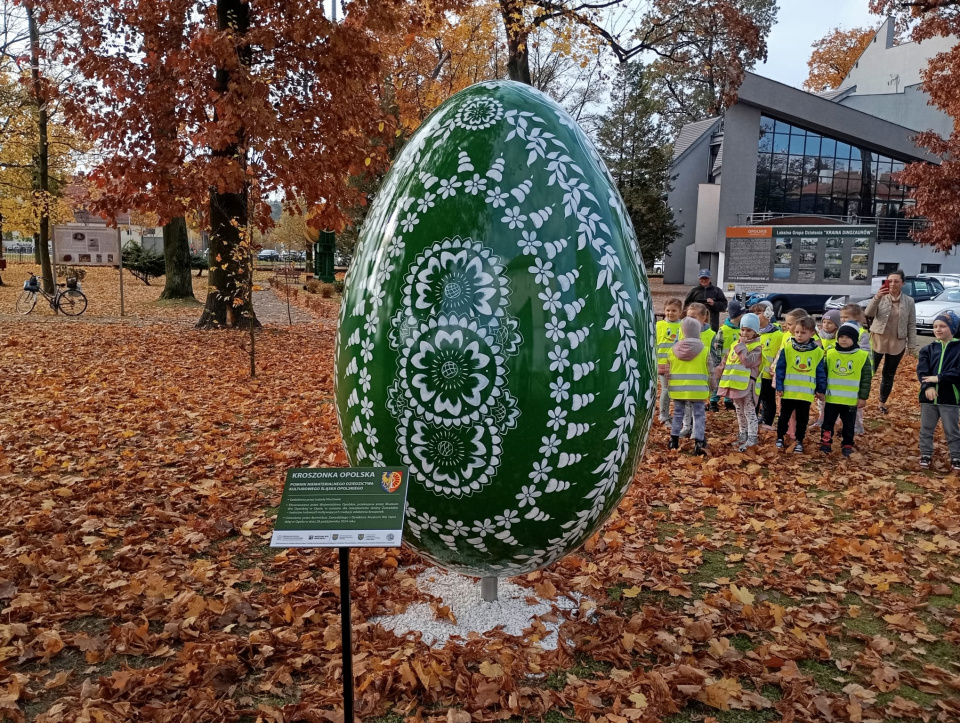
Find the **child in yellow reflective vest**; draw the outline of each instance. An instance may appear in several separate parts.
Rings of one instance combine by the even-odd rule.
[[[859,329],[854,323],[841,324],[836,334],[836,346],[827,351],[825,357],[827,380],[821,436],[820,451],[826,454],[831,453],[835,425],[838,418],[842,424],[842,452],[844,457],[850,457],[854,451],[854,433],[857,409],[863,407],[870,392],[872,370],[868,353],[859,347]]]
[[[668,350],[666,362],[659,365],[658,372],[665,377],[669,396],[674,402],[674,410],[669,448],[678,450],[680,434],[686,408],[691,407],[693,435],[695,442],[695,455],[705,454],[705,428],[706,414],[705,405],[710,395],[710,379],[708,369],[709,350],[700,338],[701,324],[696,318],[686,317],[680,323],[681,339]]]
[[[718,366],[725,361],[730,349],[737,343],[740,333],[740,320],[744,313],[743,305],[735,299],[730,301],[727,307],[728,318],[719,328],[714,338],[712,348],[715,366]],[[715,393],[710,398],[710,411],[719,411],[719,395]],[[725,404],[727,409],[734,409],[733,401],[727,400]]]
[[[706,305],[698,302],[693,302],[687,306],[685,316],[697,319],[701,324],[700,339],[709,351],[716,333],[710,325],[710,312]],[[680,438],[686,438],[691,436],[693,429],[693,404],[686,404],[682,426],[679,434]],[[713,353],[708,353],[708,371],[712,381],[715,368],[715,362]]]
[[[833,309],[824,314],[817,329],[816,339],[823,349],[825,354],[836,346],[836,334],[841,324],[840,311]],[[822,425],[824,413],[824,402],[817,400],[818,410],[818,419],[810,426],[819,427]]]
[[[859,304],[854,303],[850,303],[840,309],[840,314],[841,324],[852,322],[858,326],[859,330],[859,348],[870,353],[871,361],[871,371],[874,371],[869,327],[864,310]],[[863,434],[865,430],[863,426],[863,416],[864,408],[860,407],[857,411],[857,420],[855,428],[855,434]]]
[[[759,397],[757,408],[758,423],[772,431],[777,409],[776,396],[771,368],[778,353],[785,333],[777,324],[773,323],[774,313],[772,306],[768,302],[755,304],[749,311],[756,314],[760,320],[760,337],[763,354],[761,369]]]
[[[656,334],[657,356],[658,365],[665,364],[667,359],[667,352],[679,338],[682,301],[676,298],[670,298],[665,304],[664,309],[665,319],[656,322]],[[669,397],[664,376],[660,374],[659,419],[662,424],[670,423]]]
[[[741,452],[758,443],[758,424],[756,414],[756,405],[759,389],[759,377],[763,354],[759,331],[760,325],[758,316],[753,313],[747,313],[740,318],[740,334],[737,343],[732,346],[726,358],[716,372],[720,380],[718,393],[732,402],[736,411],[739,428],[738,445]]]
[[[826,388],[826,370],[823,349],[812,339],[816,325],[812,317],[806,316],[796,320],[791,338],[782,345],[776,368],[776,385],[780,406],[780,412],[778,420],[776,445],[779,450],[785,447],[784,439],[791,415],[796,416],[796,440],[795,453],[802,453],[811,404],[815,398],[822,396]]]

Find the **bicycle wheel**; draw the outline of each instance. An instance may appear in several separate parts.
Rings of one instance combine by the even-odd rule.
[[[23,315],[29,314],[34,309],[37,298],[37,293],[27,290],[23,290],[16,300],[16,308],[17,312]]]
[[[58,307],[61,312],[69,316],[77,316],[83,313],[87,306],[87,300],[84,294],[80,291],[76,289],[68,289],[60,294],[58,301]]]

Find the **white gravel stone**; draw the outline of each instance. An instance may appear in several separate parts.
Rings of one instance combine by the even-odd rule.
[[[528,604],[526,598],[536,596],[533,590],[512,583],[505,579],[499,581],[499,600],[494,602],[484,602],[481,597],[479,581],[454,573],[448,573],[437,568],[427,568],[417,578],[417,585],[420,590],[443,600],[443,604],[449,606],[458,624],[445,620],[438,620],[430,604],[418,603],[409,605],[403,614],[371,618],[370,622],[377,623],[401,636],[411,631],[421,631],[423,642],[431,646],[441,647],[453,636],[467,637],[471,632],[485,633],[501,625],[508,635],[523,636],[523,630],[529,627],[534,616],[541,616],[550,613],[554,605],[561,610],[576,610],[580,605],[564,596],[558,595],[556,600],[544,600],[535,605]],[[543,649],[552,650],[557,648],[559,623],[542,622],[549,634],[539,642]]]

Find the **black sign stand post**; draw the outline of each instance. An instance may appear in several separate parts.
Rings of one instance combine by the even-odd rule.
[[[344,714],[343,723],[354,723],[354,685],[352,643],[352,634],[349,563],[350,547],[339,547],[340,594],[342,639],[343,696],[344,704],[343,708]]]

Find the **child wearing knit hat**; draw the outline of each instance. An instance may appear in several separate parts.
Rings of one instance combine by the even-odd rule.
[[[960,341],[953,339],[960,327],[960,317],[948,310],[939,314],[934,321],[933,330],[937,341],[922,347],[918,356],[917,375],[921,385],[919,399],[921,407],[921,425],[919,439],[921,469],[930,467],[934,448],[934,434],[938,423],[941,421],[950,452],[952,470],[960,470],[960,373]]]
[[[756,415],[756,407],[759,391],[758,379],[763,356],[760,335],[760,321],[755,313],[746,313],[740,319],[740,336],[716,372],[720,379],[719,394],[732,401],[737,415],[739,430],[738,445],[741,452],[758,443],[758,423]]]
[[[831,453],[835,425],[838,419],[842,422],[842,452],[844,457],[850,457],[854,451],[854,437],[857,409],[864,406],[870,392],[872,369],[869,353],[859,347],[860,329],[855,323],[844,323],[837,329],[834,348],[828,350],[825,357],[827,377],[820,449],[825,454]]]
[[[705,406],[710,394],[710,378],[708,368],[709,350],[701,338],[701,323],[697,318],[687,317],[680,322],[681,338],[668,349],[665,360],[659,365],[658,372],[664,376],[669,397],[674,403],[669,449],[678,449],[680,436],[686,408],[690,406],[692,414],[692,430],[695,443],[695,455],[703,455],[706,451],[705,429],[706,411]]]

